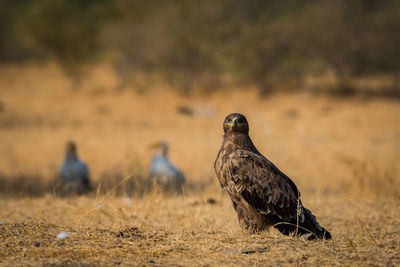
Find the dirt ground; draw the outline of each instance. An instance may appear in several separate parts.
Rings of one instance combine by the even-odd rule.
[[[80,89],[73,88],[57,67],[50,65],[6,66],[0,67],[0,141],[0,239],[0,265],[132,265],[160,266],[225,265],[297,265],[396,266],[400,263],[400,101],[393,99],[338,98],[325,96],[313,96],[306,93],[276,94],[262,98],[253,90],[246,88],[213,93],[209,96],[180,96],[161,86],[138,94],[133,88],[120,91],[113,89],[117,82],[107,67],[100,68],[89,76]],[[241,230],[227,194],[222,191],[214,174],[213,163],[222,140],[222,121],[231,111],[246,114],[250,124],[250,134],[257,148],[295,182],[302,194],[302,201],[317,217],[321,224],[333,234],[333,240],[315,241],[283,236],[275,230],[258,234],[250,234]],[[186,174],[188,182],[182,195],[166,194],[152,187],[147,188],[148,166],[153,152],[148,145],[156,140],[166,140],[170,144],[169,159]],[[76,141],[80,158],[89,165],[95,190],[86,196],[62,197],[58,190],[58,169],[63,160],[65,143],[72,139]],[[67,233],[64,239],[56,237],[63,231]]]

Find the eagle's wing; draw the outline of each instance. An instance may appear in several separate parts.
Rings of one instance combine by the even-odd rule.
[[[234,190],[241,195],[248,204],[259,212],[266,215],[272,214],[283,220],[287,220],[296,219],[298,215],[298,209],[301,205],[299,193],[294,183],[271,162],[261,155],[245,150],[240,149],[231,155],[231,159],[227,163],[225,170],[227,177],[230,177],[229,186],[229,190]]]

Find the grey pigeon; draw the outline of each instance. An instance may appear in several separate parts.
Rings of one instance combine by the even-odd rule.
[[[77,153],[77,148],[74,142],[71,141],[66,144],[65,160],[60,169],[60,175],[63,185],[67,192],[71,193],[75,193],[82,194],[87,193],[90,189],[90,177],[89,170],[86,164],[79,159]]]
[[[169,162],[167,157],[168,149],[168,145],[166,141],[161,141],[156,143],[150,146],[156,149],[156,151],[153,157],[152,161],[150,165],[150,177],[155,178],[158,184],[171,188],[175,187],[179,192],[182,188],[182,186],[185,182],[185,178],[182,172]]]

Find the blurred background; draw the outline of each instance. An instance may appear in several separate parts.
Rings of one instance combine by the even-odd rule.
[[[89,165],[93,181],[106,191],[129,173],[135,173],[135,181],[145,180],[153,151],[148,149],[148,143],[160,140],[169,141],[171,161],[186,174],[191,190],[220,190],[213,169],[213,163],[222,140],[222,120],[231,112],[243,112],[249,119],[252,137],[258,149],[292,178],[302,190],[314,195],[344,193],[399,197],[399,187],[400,159],[400,2],[393,0],[337,0],[237,1],[233,0],[211,1],[110,1],[44,0],[40,1],[0,0],[0,183],[0,194],[40,196],[52,191],[59,167],[63,160],[65,143],[69,140],[76,140],[79,157]],[[131,195],[135,186],[131,184],[124,192]]]
[[[322,0],[254,1],[178,1],[90,1],[10,1],[2,0],[0,4],[1,15],[0,42],[0,58],[2,62],[56,61],[77,85],[85,78],[83,67],[88,64],[110,63],[119,79],[118,88],[137,85],[150,86],[153,79],[169,84],[177,91],[187,93],[220,89],[233,84],[252,84],[264,93],[277,90],[292,90],[297,89],[320,90],[327,89],[352,93],[363,79],[381,78],[381,93],[399,94],[399,87],[400,3],[394,0],[379,0],[326,1]],[[323,88],[315,84],[320,78],[326,78]],[[371,91],[372,84],[361,89]]]

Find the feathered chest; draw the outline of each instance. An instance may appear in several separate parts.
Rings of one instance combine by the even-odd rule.
[[[242,159],[243,153],[240,151],[253,151],[258,153],[248,136],[225,136],[221,147],[218,153],[214,166],[216,174],[220,182],[221,186],[225,189],[230,184],[237,178],[241,175],[244,180],[240,182],[246,182],[246,175],[242,175],[241,171],[244,167],[242,163]]]

